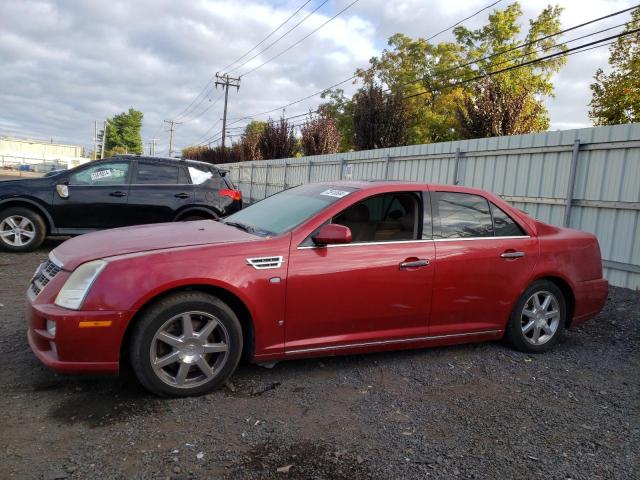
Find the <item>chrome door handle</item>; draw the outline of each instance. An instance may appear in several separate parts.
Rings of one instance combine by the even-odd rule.
[[[119,191],[114,191],[116,192],[112,192],[108,195],[115,197],[122,197],[126,196],[126,193]]]
[[[505,252],[500,255],[503,258],[520,258],[525,256],[525,253],[523,252],[514,251],[512,252]]]
[[[186,193],[177,193],[179,194],[175,194],[174,197],[182,199],[186,199],[190,197],[190,195]]]
[[[429,260],[425,259],[421,260],[420,260],[404,262],[400,263],[399,268],[402,269],[413,268],[417,268],[427,266],[430,264]]]

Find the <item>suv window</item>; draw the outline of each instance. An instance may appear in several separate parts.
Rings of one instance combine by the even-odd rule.
[[[494,225],[495,236],[523,236],[527,234],[522,229],[508,214],[492,203],[491,204],[491,209]]]
[[[179,177],[180,167],[176,165],[171,165],[160,163],[156,163],[138,162],[137,169],[133,184],[144,184],[167,185],[174,185],[179,183]]]
[[[344,225],[350,228],[354,243],[363,242],[379,242],[409,240],[417,240],[420,228],[419,219],[419,195],[409,192],[397,192],[371,197],[351,206],[333,218],[332,223]]]
[[[224,189],[228,187],[224,180],[217,171],[213,171],[205,166],[193,165],[187,165],[188,171],[194,185],[201,185],[210,187],[213,189]]]
[[[111,162],[109,163],[103,163],[85,168],[72,174],[69,179],[69,185],[119,185],[126,184],[129,168],[129,163],[125,162]]]
[[[434,228],[434,238],[446,239],[451,238],[486,237],[495,236],[488,201],[481,196],[454,192],[435,192],[434,197],[434,205],[438,213],[438,221]]]

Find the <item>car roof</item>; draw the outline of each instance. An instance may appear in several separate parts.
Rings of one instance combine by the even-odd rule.
[[[329,181],[317,182],[320,184],[336,187],[343,186],[363,190],[380,190],[383,188],[389,188],[402,187],[403,189],[409,186],[417,189],[421,189],[433,191],[443,190],[448,191],[475,194],[494,196],[491,192],[477,188],[467,186],[446,184],[441,184],[420,182],[416,182],[401,180],[338,180],[334,181]]]
[[[201,161],[181,158],[163,157],[142,155],[126,154],[118,154],[109,158],[120,158],[133,160],[134,159],[153,161],[168,162],[172,162],[194,164],[209,167],[219,168],[212,164]]]

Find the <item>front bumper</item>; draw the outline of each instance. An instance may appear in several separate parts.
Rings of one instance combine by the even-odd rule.
[[[48,367],[59,373],[117,373],[119,368],[120,347],[130,316],[129,312],[107,312],[103,311],[93,312],[68,310],[52,304],[36,304],[29,300],[27,307],[28,343],[39,360]],[[56,323],[55,335],[50,334],[45,327],[47,319]]]

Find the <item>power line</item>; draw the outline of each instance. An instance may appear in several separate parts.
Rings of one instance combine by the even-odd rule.
[[[224,96],[224,93],[221,94],[203,110],[200,113],[193,117],[185,120],[184,118],[181,123],[186,123],[190,122],[199,118],[203,115],[219,102]]]
[[[451,26],[446,28],[427,38],[425,41],[428,42],[438,36],[454,28],[464,22],[474,17],[488,9],[496,5],[503,0],[498,0],[486,6],[469,16],[457,22]]]
[[[567,56],[571,54],[570,52],[579,53],[578,51],[583,51],[582,49],[605,42],[609,40],[615,39],[638,32],[640,28],[636,28],[627,32],[623,32],[618,34],[600,39],[584,44],[576,46],[560,52],[556,52],[540,58],[523,62],[495,71],[488,72],[483,74],[456,82],[452,84],[446,85],[442,88],[449,88],[454,87],[506,72],[527,66],[543,62],[550,59],[561,56]],[[425,91],[402,97],[405,99],[417,97],[432,92],[432,90],[425,90]],[[598,45],[599,47],[604,45]]]
[[[270,113],[300,103],[341,85],[356,78],[357,74],[322,90],[292,102],[284,106],[267,111],[236,119],[232,124],[250,118]],[[260,68],[290,50],[330,22],[358,1],[356,0],[332,17],[327,21],[303,38],[267,61],[242,75],[246,75]],[[299,22],[277,39],[256,55],[253,56],[241,64],[235,66],[228,74],[240,68],[270,48],[301,24],[328,1],[325,0]],[[300,7],[287,19],[255,46],[233,62],[229,64],[222,69],[224,71],[229,67],[233,65],[246,56],[252,51],[269,38],[309,3],[309,0]],[[503,0],[498,0],[476,12],[455,23],[450,29],[477,15]],[[439,32],[429,38],[431,39],[443,32]],[[192,102],[192,104],[197,100],[197,96]]]
[[[265,37],[258,43],[246,52],[241,56],[232,62],[222,68],[221,71],[225,71],[232,66],[241,60],[271,37],[273,35],[282,27],[298,14],[304,7],[313,0],[306,0],[296,11],[277,27],[273,30]],[[319,6],[323,6],[325,2]],[[230,72],[234,70],[228,71]]]
[[[348,5],[332,17],[303,37],[287,48],[276,55],[270,58],[261,64],[255,67],[240,75],[242,77],[250,74],[267,64],[276,59],[296,46],[308,38],[322,28],[332,21],[360,0],[355,0]]]
[[[538,39],[519,44],[494,53],[473,61],[444,70],[440,75],[466,67],[517,50],[533,45],[545,40],[583,27],[630,11],[640,6],[636,6],[620,10],[612,13],[568,28],[542,37]],[[268,114],[295,105],[332,89],[358,77],[358,75],[354,75],[346,79],[333,85],[312,94],[291,102],[285,105],[279,106],[270,110],[249,115],[236,119],[229,124],[232,125],[246,119],[250,119]],[[402,85],[404,86],[423,81],[424,77],[417,79]],[[477,15],[480,11],[467,18]],[[493,4],[483,9],[490,8]],[[459,25],[463,20],[455,25]]]
[[[615,40],[605,43],[601,43],[609,40],[614,39],[640,31],[640,29],[636,29],[628,32],[623,32],[619,34],[601,39],[581,45],[537,59],[524,62],[495,71],[489,72],[451,84],[445,85],[440,89],[450,88],[454,88],[461,85],[477,81],[481,79],[534,64],[542,62],[554,57],[563,56],[569,56],[613,44]],[[310,112],[286,117],[285,120],[289,120],[306,116],[318,113],[318,110]],[[425,90],[425,91],[410,95],[404,96],[403,99],[411,98],[427,94],[432,92],[432,90]],[[527,57],[524,54],[521,58]]]

